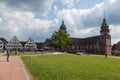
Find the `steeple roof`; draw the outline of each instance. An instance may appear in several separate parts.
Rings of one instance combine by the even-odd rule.
[[[60,29],[66,29],[66,27],[63,20],[62,21],[62,25],[61,23]]]
[[[103,22],[101,26],[108,26],[106,22],[106,20],[104,16]]]

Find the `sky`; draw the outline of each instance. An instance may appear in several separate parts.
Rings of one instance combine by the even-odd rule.
[[[0,37],[3,37],[9,41],[13,36],[17,36],[17,38],[21,41],[27,41],[29,37],[33,38],[35,42],[36,41],[39,42],[43,42],[48,38],[50,38],[53,33],[53,32],[58,30],[62,22],[63,19],[66,26],[67,30],[71,37],[83,38],[100,35],[100,29],[104,16],[104,14],[107,21],[108,26],[109,24],[111,39],[112,37],[112,44],[117,43],[119,40],[120,42],[120,12],[120,8],[119,3],[120,5],[120,0],[0,0]]]

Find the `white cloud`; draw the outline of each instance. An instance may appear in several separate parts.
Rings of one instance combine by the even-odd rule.
[[[10,12],[5,12],[1,14],[1,15],[3,19],[3,21],[0,21],[0,26],[1,30],[0,31],[2,35],[0,36],[4,36],[8,38],[6,39],[9,39],[13,36],[15,35],[19,37],[23,40],[23,36],[25,38],[32,37],[32,36],[38,40],[41,35],[42,33],[42,35],[48,33],[50,27],[54,22],[55,21],[47,20],[42,20],[34,17],[36,16],[32,13],[30,12],[26,12],[14,11],[16,12],[12,12],[8,13]],[[7,37],[8,36],[10,37]]]
[[[112,40],[111,39],[112,45],[118,42],[119,40],[120,42],[120,37],[118,36],[120,33],[120,25],[109,25],[111,38]]]
[[[35,13],[43,15],[47,15],[51,9],[52,5],[55,1],[56,0],[37,0],[33,1],[25,0],[0,0],[0,10],[3,11],[7,11],[5,10],[10,11],[26,11]]]
[[[99,4],[97,4],[93,7],[89,9],[77,9],[73,8],[71,9],[67,9],[59,10],[57,14],[59,15],[57,16],[59,19],[60,20],[62,19],[60,18],[62,13],[64,13],[64,19],[67,29],[71,36],[76,37],[80,37],[78,38],[84,37],[88,37],[93,36],[100,35],[100,30],[101,24],[103,20],[104,14],[104,6],[105,6],[106,10],[105,12],[108,25],[110,25],[110,33],[112,37],[112,44],[116,42],[118,40],[120,40],[120,37],[117,35],[115,34],[120,34],[119,31],[120,31],[120,27],[119,24],[120,26],[119,18],[118,18],[120,15],[119,9],[120,9],[118,2],[119,4],[120,2],[119,0],[116,0],[112,1],[112,4],[111,3],[111,1],[107,0],[107,5],[103,5],[105,4],[103,2]],[[117,6],[119,7],[116,7]],[[116,26],[118,27],[115,27]]]
[[[86,31],[91,29],[91,27],[94,28],[100,27],[101,23],[103,19],[102,14],[103,8],[102,10],[103,3],[100,4],[99,4],[94,7],[90,9],[85,9],[87,10],[83,9],[84,10],[78,9],[64,9],[60,11],[58,11],[57,15],[58,13],[58,18],[60,19],[62,18],[60,18],[62,13],[64,14],[64,20],[68,30],[68,32],[69,30],[71,35],[72,33],[71,37],[72,35],[73,37],[74,32],[76,35],[74,35],[75,36],[81,37],[77,35],[79,35],[80,34],[76,34],[81,32],[83,35],[85,33],[82,33],[82,31],[85,31],[86,33],[85,37],[86,36],[89,34],[86,34],[90,32]],[[95,32],[94,30],[93,32]],[[92,34],[91,32],[90,34]]]
[[[110,0],[110,4],[114,4],[117,0]]]
[[[53,7],[56,12],[58,9],[58,7],[56,5]]]
[[[68,8],[61,10],[59,10],[59,6],[55,5],[53,5],[54,1],[58,1],[56,0],[36,0],[35,2],[31,1],[23,0],[1,0],[0,3],[0,36],[6,37],[8,41],[12,36],[16,35],[19,39],[23,40],[27,40],[28,37],[34,37],[32,38],[38,41],[43,41],[47,38],[49,38],[54,31],[58,30],[58,29],[61,24],[62,19],[62,14],[64,15],[63,18],[68,31],[72,37],[78,37],[80,38],[94,36],[101,34],[99,33],[100,29],[104,14],[103,10],[104,6],[104,3],[97,4],[93,7],[88,9],[77,9],[73,6],[75,6],[75,3],[79,2],[79,0],[61,0],[62,4]],[[112,37],[112,43],[116,42],[116,41],[120,40],[120,37],[117,35],[120,34],[120,17],[119,19],[120,14],[119,9],[120,11],[120,5],[119,7],[120,1],[118,0],[106,0],[105,5],[106,15],[107,23],[110,24],[110,33]],[[47,15],[51,9],[52,6],[55,14],[50,14],[50,16],[56,15],[54,16],[56,17],[52,20],[38,18],[36,14]],[[13,3],[17,3],[18,4],[13,4]]]
[[[75,6],[73,5],[77,2],[79,2],[79,0],[61,0],[61,1],[63,5],[64,7],[64,4],[67,8],[71,8]]]
[[[74,32],[70,34],[72,34],[72,37],[76,37],[83,38],[93,36],[96,32],[97,35],[95,35],[96,37],[98,34],[99,33],[94,31],[99,29],[95,28],[88,28],[86,29],[74,29],[73,28]],[[95,33],[92,33],[93,32]]]

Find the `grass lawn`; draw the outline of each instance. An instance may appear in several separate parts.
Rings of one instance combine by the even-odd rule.
[[[30,67],[30,58],[29,56],[21,57],[26,66],[31,74],[33,78],[33,80],[120,80],[120,59],[109,58],[104,58],[104,56],[99,56],[81,55],[65,54],[62,54],[58,55],[51,55],[37,56],[33,56],[32,59],[32,67]]]

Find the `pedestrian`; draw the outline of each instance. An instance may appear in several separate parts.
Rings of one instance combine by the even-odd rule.
[[[6,49],[7,58],[7,62],[9,62],[9,59],[10,53],[9,49]]]

